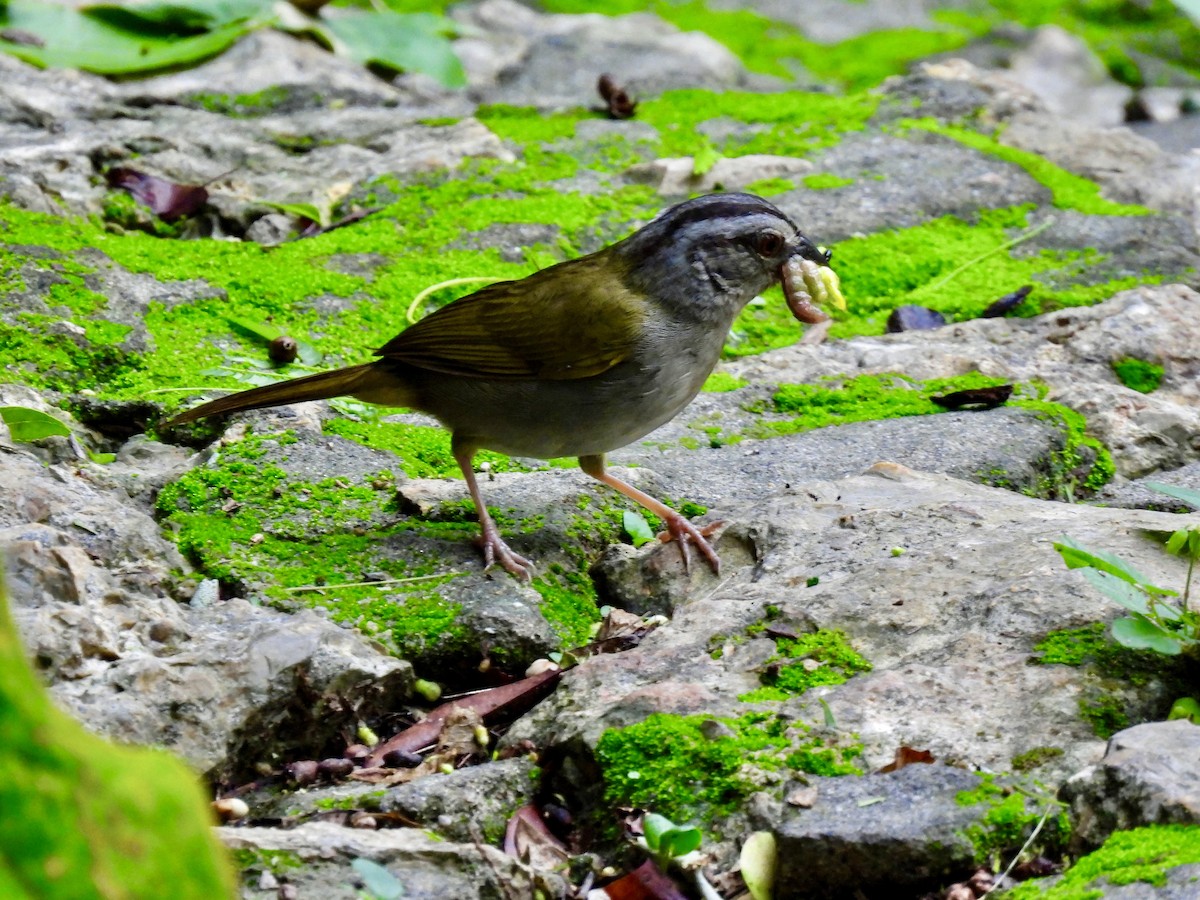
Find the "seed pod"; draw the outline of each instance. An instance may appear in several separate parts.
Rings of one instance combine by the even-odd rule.
[[[250,811],[245,801],[236,797],[215,799],[211,804],[214,811],[221,822],[226,823],[247,817]]]
[[[333,780],[341,779],[346,777],[354,770],[354,764],[351,760],[343,758],[329,758],[321,761],[318,765],[318,771],[321,776]]]
[[[366,759],[370,754],[370,748],[363,744],[352,744],[345,749],[344,753],[344,757],[349,760],[357,766],[363,765]]]
[[[282,364],[291,363],[297,358],[298,346],[296,339],[286,335],[281,335],[270,342],[269,349],[269,357],[274,362]]]
[[[383,754],[381,761],[385,767],[394,768],[413,768],[421,764],[423,758],[418,754],[407,750],[392,749]]]
[[[302,760],[289,763],[285,767],[288,777],[298,786],[303,787],[314,783],[317,779],[319,771],[319,764],[314,760]]]

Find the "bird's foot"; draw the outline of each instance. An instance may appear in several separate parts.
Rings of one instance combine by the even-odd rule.
[[[498,562],[504,569],[522,581],[527,583],[531,581],[534,570],[533,563],[512,550],[501,537],[497,529],[493,526],[484,528],[480,536],[476,538],[476,544],[481,548],[485,562],[485,571]]]
[[[677,512],[664,518],[667,530],[658,534],[658,539],[663,542],[677,541],[681,552],[685,572],[690,569],[691,559],[691,547],[694,545],[708,562],[715,574],[720,574],[720,559],[707,539],[725,524],[720,520],[698,528]]]

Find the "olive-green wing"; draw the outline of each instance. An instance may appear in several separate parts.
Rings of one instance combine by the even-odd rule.
[[[599,374],[628,358],[642,329],[646,312],[645,303],[628,291],[622,280],[605,271],[604,258],[588,257],[548,268],[525,279],[495,284],[443,307],[408,328],[375,353],[380,356],[425,369],[457,375],[496,378],[577,379]]]

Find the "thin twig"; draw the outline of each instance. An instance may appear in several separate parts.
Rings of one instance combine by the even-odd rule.
[[[350,583],[342,583],[323,585],[309,585],[284,588],[286,592],[320,591],[346,588],[376,586],[411,583],[450,577],[458,577],[464,573],[447,573],[412,577]]]
[[[476,276],[451,279],[431,285],[419,292],[410,304],[406,312],[406,319],[411,324],[415,324],[417,320],[417,311],[424,300],[432,294],[443,289],[471,284],[486,283],[494,283],[500,279],[487,276]]]
[[[923,292],[935,290],[955,278],[963,272],[993,255],[1011,248],[1031,239],[1047,229],[1056,222],[1054,217],[1049,217],[1045,221],[1012,239],[964,263],[936,282],[922,286],[911,292],[910,296]]]
[[[1042,829],[1052,809],[1059,804],[1051,802],[1046,808],[1041,818],[1029,837],[1000,876],[994,880],[992,886],[981,897],[985,897],[998,889],[1018,863],[1022,855],[1030,846]]]

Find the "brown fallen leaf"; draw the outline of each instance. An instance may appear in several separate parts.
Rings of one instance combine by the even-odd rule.
[[[205,186],[180,184],[159,176],[149,174],[127,167],[114,167],[105,173],[106,180],[111,187],[123,189],[150,208],[152,212],[164,221],[169,222],[194,214],[208,202],[208,192]]]
[[[437,707],[424,719],[375,747],[364,765],[373,768],[381,766],[384,754],[393,749],[417,752],[434,745],[441,735],[443,723],[455,709],[469,709],[479,714],[483,722],[490,724],[505,717],[515,717],[531,708],[553,690],[561,676],[561,670],[551,670],[525,679],[449,701]]]
[[[569,855],[567,848],[548,828],[536,806],[528,803],[516,811],[508,820],[503,846],[504,852],[538,869],[551,870],[558,868],[567,862]]]
[[[928,750],[919,750],[906,746],[900,746],[895,752],[894,761],[876,770],[880,774],[893,772],[912,764],[931,764],[935,762],[934,756]]]
[[[652,861],[648,860],[636,869],[605,886],[602,890],[612,900],[686,900],[686,897],[671,878],[664,874]]]
[[[1005,404],[1013,392],[1013,385],[1007,384],[984,388],[967,389],[944,395],[929,397],[932,402],[947,409],[956,410],[969,406],[984,409],[990,409]]]
[[[627,119],[633,117],[635,113],[637,102],[631,99],[623,88],[617,85],[612,75],[606,73],[601,75],[598,81],[597,89],[601,97],[605,102],[607,111],[610,117],[616,119]]]

